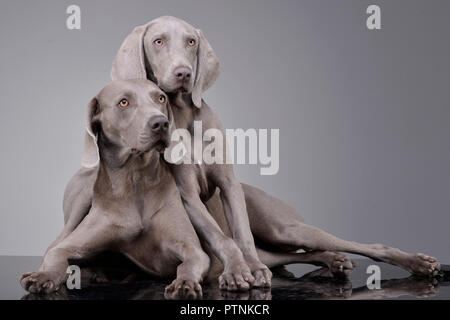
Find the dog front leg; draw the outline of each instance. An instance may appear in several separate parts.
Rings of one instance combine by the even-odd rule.
[[[177,267],[177,277],[165,290],[165,297],[168,299],[197,299],[203,297],[201,283],[209,268],[210,260],[207,254],[200,248],[189,246],[185,246],[182,255],[183,262]]]
[[[98,215],[90,213],[74,231],[56,245],[47,251],[44,257],[42,264],[37,272],[32,272],[22,275],[20,282],[23,288],[28,291],[35,293],[49,293],[58,290],[65,281],[67,277],[68,260],[86,258],[103,250],[110,248],[114,241],[122,237],[119,232],[120,227],[111,224],[105,215]]]
[[[221,192],[220,193],[225,215],[227,219],[233,238],[242,251],[245,259],[250,268],[255,279],[254,286],[259,287],[271,287],[271,282],[272,274],[268,267],[260,261],[256,249],[252,233],[250,228],[248,215],[247,213],[244,194],[240,183],[234,177],[230,177],[227,182],[221,183],[220,188]]]
[[[197,193],[192,191],[186,191],[180,188],[180,192],[184,206],[195,229],[200,238],[209,246],[214,254],[220,259],[224,266],[224,270],[222,274],[219,278],[219,284],[220,288],[232,291],[239,290],[248,290],[253,285],[254,279],[241,251],[233,239],[226,236],[222,231],[217,223],[208,211]]]

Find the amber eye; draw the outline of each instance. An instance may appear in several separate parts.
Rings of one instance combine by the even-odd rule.
[[[128,100],[124,98],[125,99],[120,100],[119,105],[119,106],[124,108],[129,106],[129,102]]]
[[[190,39],[188,42],[188,43],[190,46],[194,46],[196,42],[194,39]]]
[[[160,95],[158,99],[158,100],[161,104],[166,102],[166,99],[164,95]]]
[[[163,44],[163,40],[161,39],[157,39],[153,41],[155,42],[154,43],[157,45],[161,46]]]

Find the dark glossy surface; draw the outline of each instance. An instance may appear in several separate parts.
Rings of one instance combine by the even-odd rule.
[[[273,284],[271,290],[260,290],[254,289],[249,292],[241,292],[237,293],[221,291],[214,285],[208,284],[203,285],[204,299],[323,299],[441,299],[450,300],[450,266],[443,264],[443,272],[435,279],[424,279],[412,277],[406,272],[394,266],[365,259],[355,259],[356,267],[348,279],[334,279],[321,276],[327,271],[313,266],[299,264],[288,266],[281,273],[274,271]],[[116,258],[108,264],[108,268],[82,266],[82,290],[69,290],[65,288],[56,293],[49,295],[28,294],[20,287],[19,280],[21,274],[38,268],[41,261],[41,257],[22,257],[0,256],[0,299],[164,299],[164,288],[172,279],[156,279],[145,275],[129,263]],[[369,290],[366,286],[367,277],[366,268],[373,263],[380,267],[382,280],[380,290]]]

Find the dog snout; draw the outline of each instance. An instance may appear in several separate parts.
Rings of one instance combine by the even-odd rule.
[[[190,68],[184,66],[180,66],[180,67],[175,68],[173,72],[177,80],[182,80],[180,81],[189,80],[191,77],[192,73]]]
[[[149,125],[152,132],[158,134],[167,132],[169,127],[169,123],[168,119],[164,116],[153,116],[149,121]]]

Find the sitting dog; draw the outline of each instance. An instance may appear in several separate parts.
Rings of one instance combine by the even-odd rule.
[[[382,261],[399,266],[414,274],[424,276],[434,276],[440,271],[440,264],[436,259],[424,254],[413,254],[381,244],[365,244],[344,240],[306,223],[292,207],[254,187],[239,183],[230,164],[208,164],[204,162],[200,164],[177,164],[171,166],[174,176],[186,209],[197,233],[203,241],[210,245],[216,255],[226,264],[230,257],[237,257],[231,242],[224,238],[218,226],[212,222],[205,205],[219,188],[225,216],[232,236],[241,251],[255,278],[254,286],[270,285],[270,274],[256,253],[253,237],[261,244],[281,253],[302,249],[309,251],[327,251],[327,256],[332,256],[331,252],[346,252],[363,255],[378,261]],[[135,28],[123,42],[112,65],[111,75],[113,79],[146,78],[156,82],[170,97],[176,128],[186,129],[193,135],[195,121],[202,121],[202,137],[209,128],[223,131],[220,119],[202,98],[202,93],[212,85],[219,75],[219,61],[212,47],[202,32],[181,19],[168,16],[163,16]],[[238,268],[229,268],[230,272],[220,279],[222,288],[230,288],[236,285],[242,289],[246,288]],[[354,266],[347,257],[337,263],[338,268],[328,265],[333,274],[342,275],[350,271]],[[226,147],[222,152],[226,160]],[[221,145],[226,146],[225,138]]]

